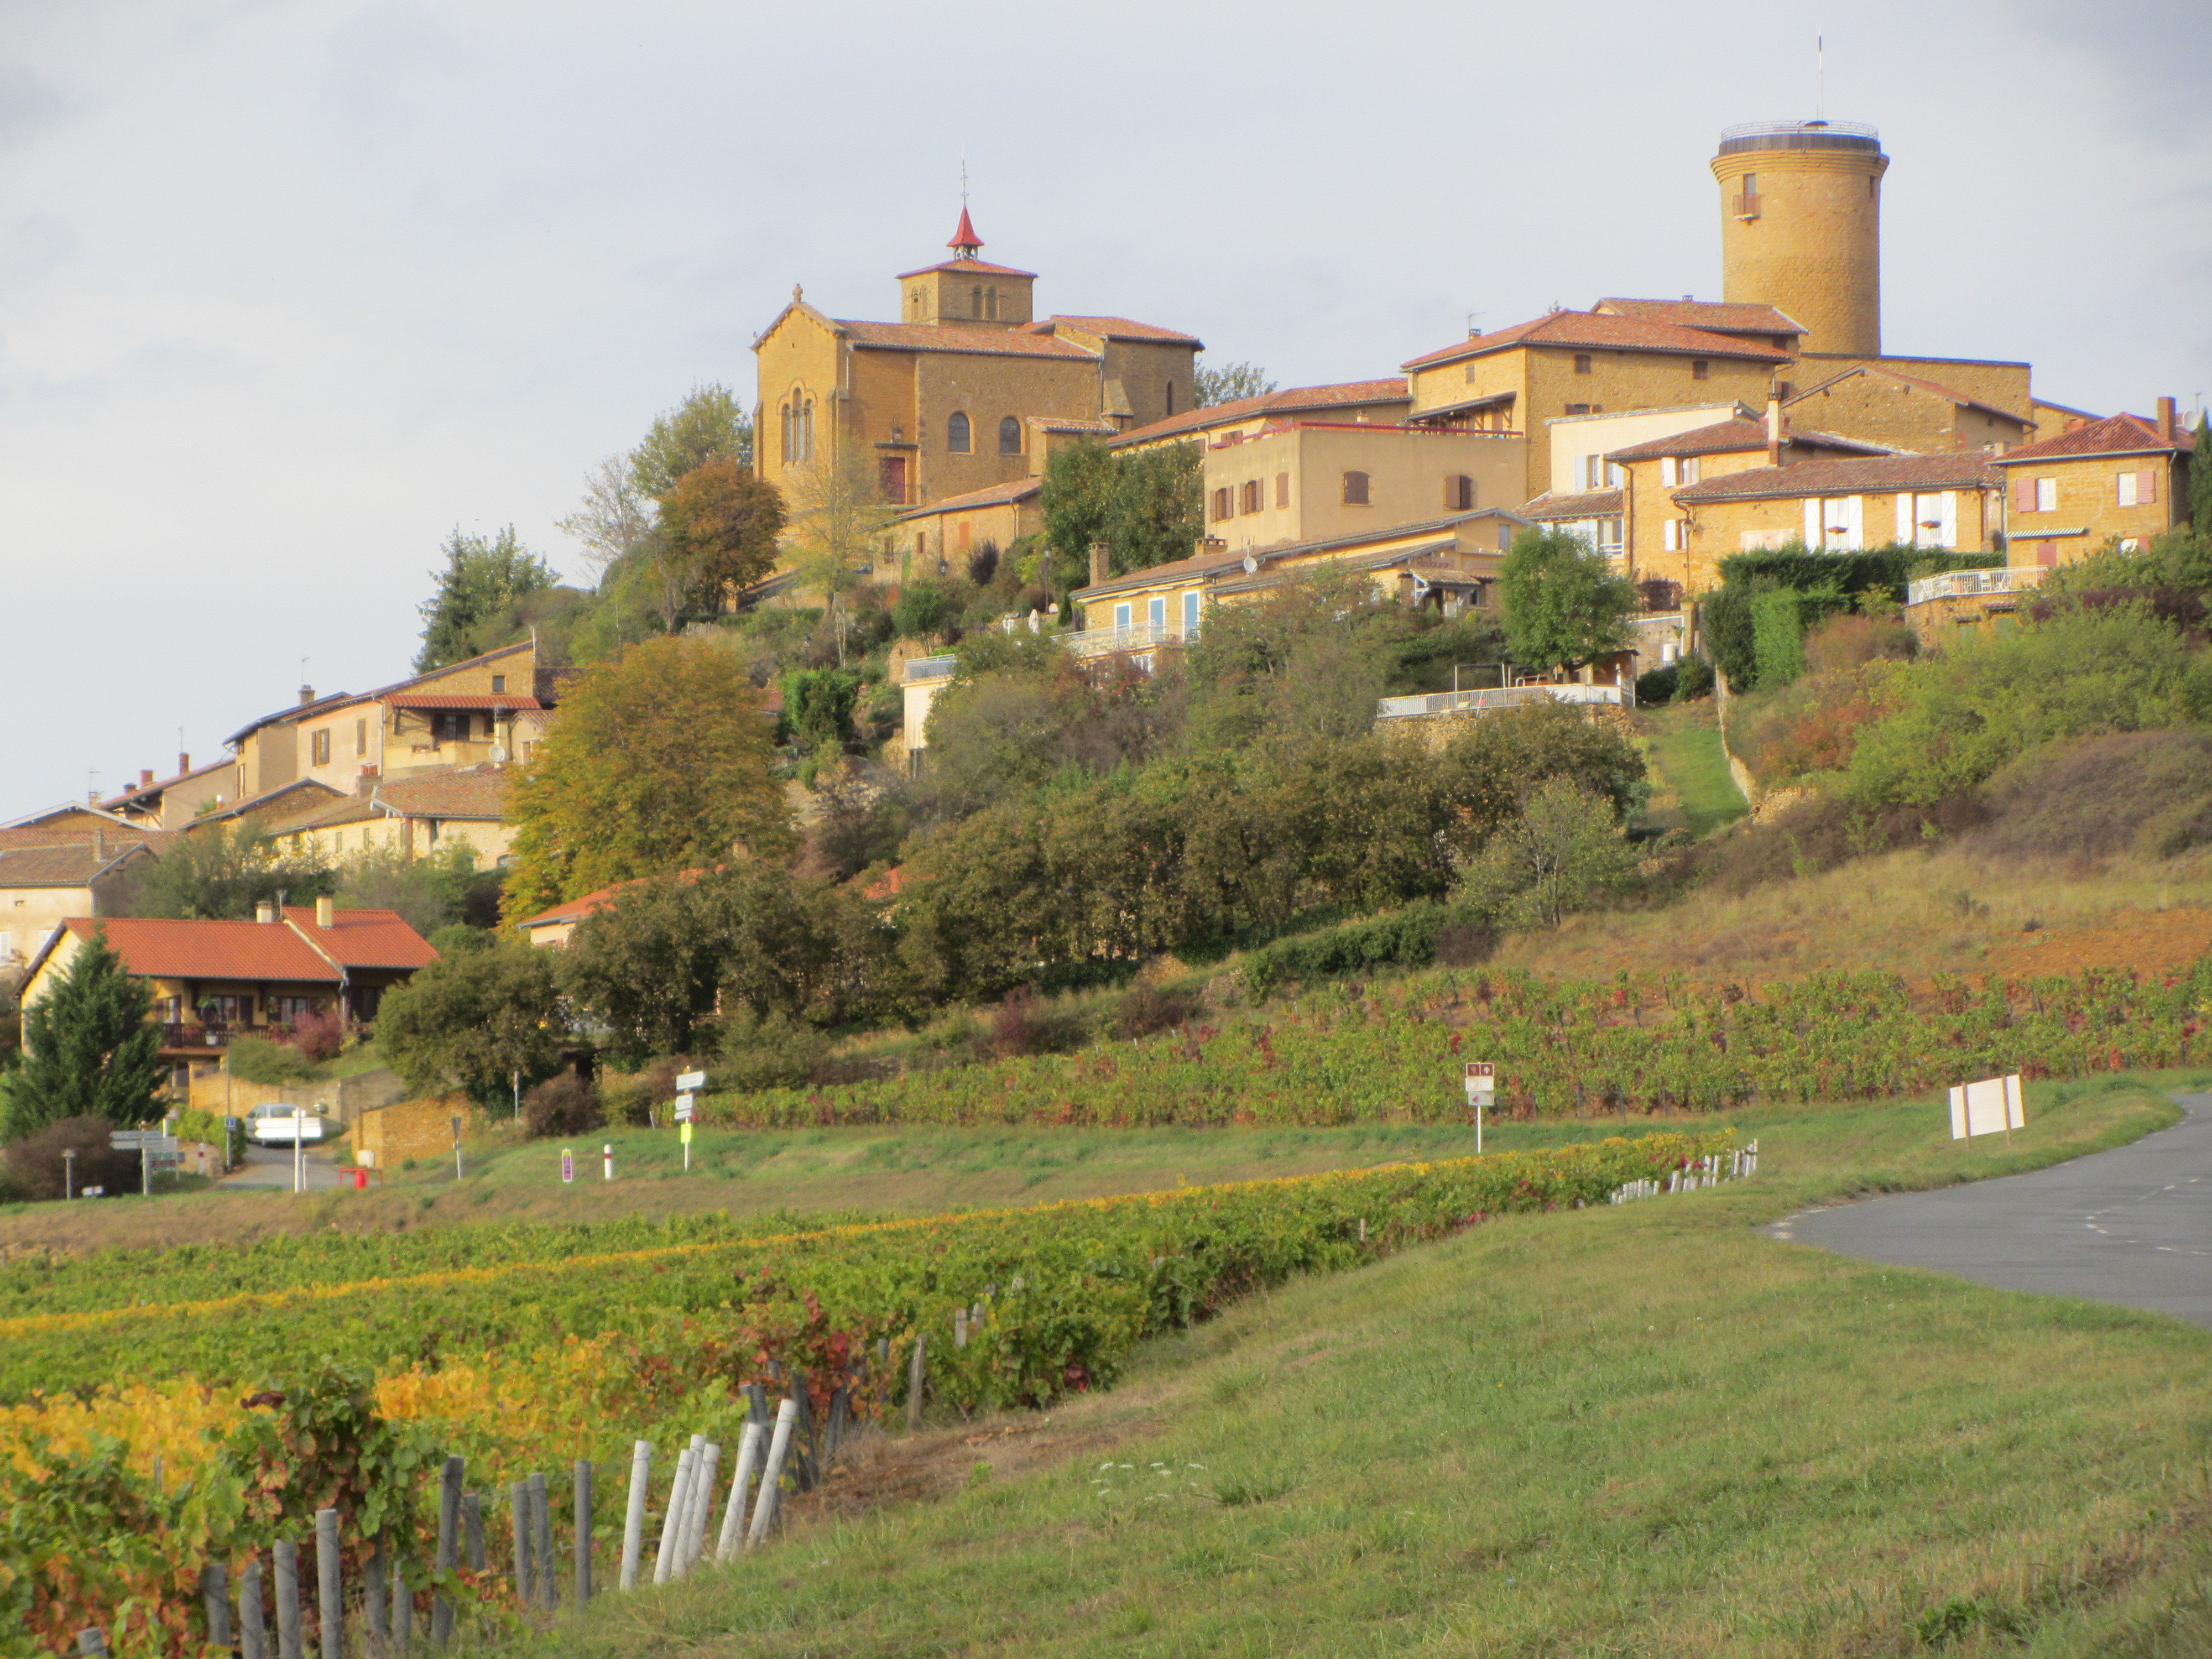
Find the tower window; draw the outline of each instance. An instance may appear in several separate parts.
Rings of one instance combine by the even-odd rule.
[[[988,319],[995,320],[998,316],[998,296],[996,289],[994,285],[986,290],[986,314]]]
[[[1370,505],[1369,476],[1365,471],[1348,471],[1342,475],[1342,503],[1347,505]]]
[[[971,289],[971,317],[977,319],[981,319],[983,316],[983,289],[979,283]]]
[[[1592,359],[1589,353],[1578,353],[1574,356],[1573,372],[1578,374],[1587,374],[1592,373]]]
[[[1759,191],[1759,183],[1758,175],[1754,173],[1747,173],[1742,178],[1742,191],[1747,197],[1755,197]]]
[[[963,412],[956,412],[949,417],[947,428],[947,447],[953,453],[966,453],[971,451],[971,430],[969,417]]]
[[[1692,364],[1692,379],[1699,380],[1709,379],[1710,367],[1709,359],[1693,359]]]
[[[1016,417],[1009,416],[1000,421],[999,430],[999,448],[1001,455],[1016,455],[1021,453],[1021,434],[1019,422]]]

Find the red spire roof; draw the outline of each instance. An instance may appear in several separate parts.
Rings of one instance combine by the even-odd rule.
[[[963,202],[959,223],[953,236],[945,246],[957,252],[970,252],[979,250],[983,245],[973,228],[967,207]]]

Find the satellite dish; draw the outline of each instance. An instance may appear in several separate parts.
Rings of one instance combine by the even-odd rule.
[[[1253,555],[1248,553],[1243,562],[1243,568],[1248,574],[1255,574],[1259,567],[1258,562]]]
[[[508,753],[505,744],[495,741],[489,750],[489,758],[494,764],[505,764],[508,758]]]

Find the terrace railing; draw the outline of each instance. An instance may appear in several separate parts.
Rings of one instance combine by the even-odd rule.
[[[1966,569],[1944,573],[1908,582],[1908,604],[1917,605],[1940,599],[2020,592],[2038,586],[2048,572],[2041,566],[1989,569]]]
[[[1413,695],[1380,699],[1377,717],[1384,720],[1449,714],[1474,713],[1526,706],[1547,701],[1587,707],[1634,707],[1633,686],[1565,684],[1541,684]]]

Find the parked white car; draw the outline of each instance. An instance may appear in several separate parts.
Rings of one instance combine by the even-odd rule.
[[[270,1103],[253,1109],[247,1120],[246,1132],[249,1139],[264,1146],[294,1145],[295,1139],[303,1144],[317,1143],[331,1136],[331,1126],[313,1107],[299,1107],[282,1103]]]

